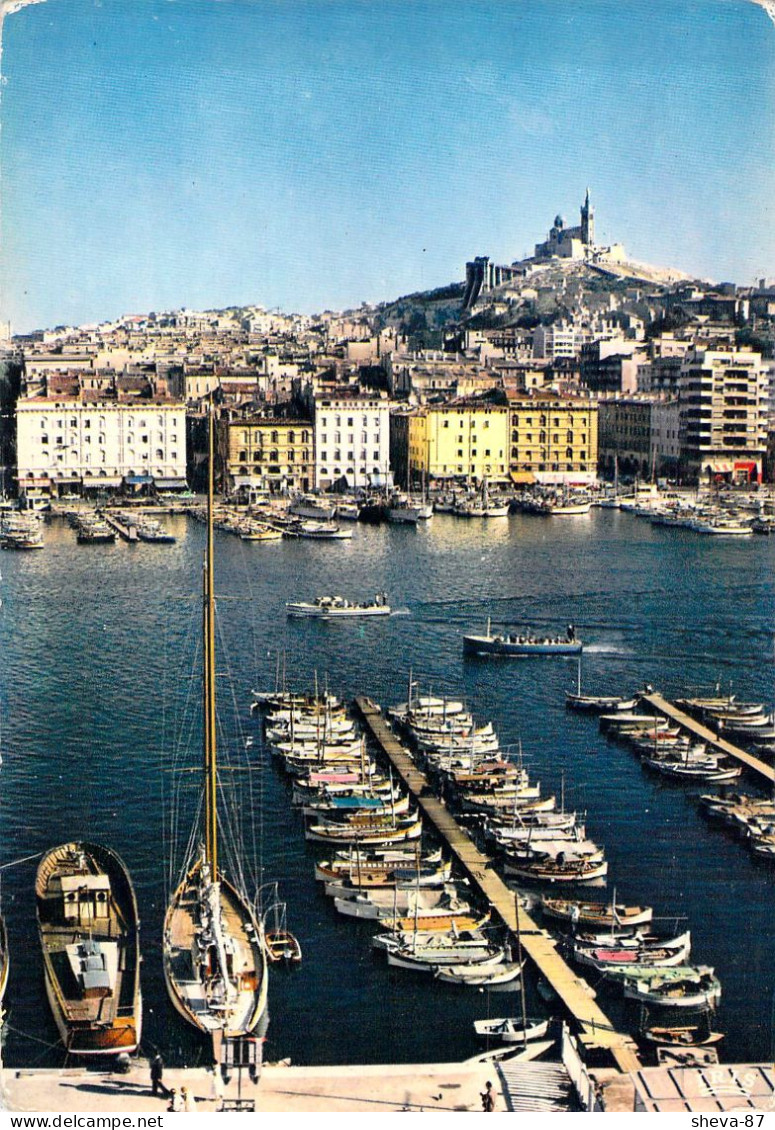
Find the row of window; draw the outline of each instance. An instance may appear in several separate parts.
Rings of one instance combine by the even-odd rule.
[[[238,461],[241,463],[247,463],[253,458],[264,458],[271,462],[275,463],[280,461],[279,452],[277,448],[271,448],[266,454],[261,450],[256,450],[250,453],[246,449],[238,452]],[[295,453],[292,449],[282,454],[287,462],[295,462]],[[301,462],[309,462],[310,457],[309,448],[303,448],[301,452]]]
[[[331,473],[325,466],[320,469],[320,477],[328,477],[330,473],[336,478],[340,477],[343,473],[352,473],[356,468],[347,468],[347,472],[343,472],[340,467],[335,467]],[[359,470],[361,475],[364,476],[369,473],[367,465],[361,465]],[[378,466],[374,466],[371,470],[372,475],[378,475],[382,472]]]
[[[127,417],[125,422],[128,427],[138,426],[143,429],[148,426],[147,419],[140,419],[137,426],[133,417]],[[169,418],[159,414],[158,419],[158,426],[162,428],[170,422]],[[79,427],[79,418],[73,415],[69,421],[69,427],[76,429]],[[59,417],[52,421],[52,425],[60,428],[64,427],[64,419]],[[40,425],[41,429],[45,429],[48,425],[47,417],[41,415],[40,420]],[[92,425],[92,419],[88,418],[82,420],[83,428],[90,429]],[[99,415],[99,426],[103,429],[106,425],[106,417],[103,415]]]
[[[525,461],[529,462],[533,459],[533,454],[530,450],[520,452],[518,448],[514,447],[511,450],[511,456],[512,460],[517,460],[521,463]],[[565,458],[569,461],[574,461],[574,452],[572,448],[568,447],[565,452]],[[585,461],[587,457],[585,449],[578,453],[578,460]],[[545,469],[542,464],[541,469]]]
[[[574,442],[587,443],[587,432],[574,433],[570,428],[566,433],[566,443],[572,443]],[[522,439],[523,442],[533,443],[533,432],[523,434]],[[512,442],[519,442],[520,435],[517,429],[512,429]],[[547,443],[547,435],[546,431],[540,431],[539,436],[539,442],[543,443]],[[554,433],[552,439],[553,444],[559,444],[561,441],[559,433]]]
[[[354,462],[356,457],[355,452],[350,450],[344,457],[348,462]],[[340,450],[335,450],[332,457],[334,461],[342,461],[343,457]],[[365,462],[368,456],[366,449],[360,451],[360,458],[361,462]],[[327,461],[329,454],[325,451],[321,451],[320,456],[320,461]],[[372,458],[376,461],[380,461],[381,456],[379,451],[375,451]]]
[[[296,433],[292,430],[287,433],[284,441],[281,441],[280,434],[276,429],[270,432],[270,442],[275,445],[281,442],[286,442],[293,445],[296,441]],[[254,446],[261,446],[263,441],[263,432],[259,431],[254,432],[251,438],[251,433],[247,431],[243,431],[242,440],[244,444],[248,445],[252,442]],[[306,445],[309,441],[309,433],[307,429],[300,432],[300,442]]]
[[[347,442],[349,446],[353,446],[355,442],[355,438],[354,433],[349,433],[347,437]],[[339,431],[333,433],[334,437],[334,442],[338,444],[342,443],[341,434]],[[364,430],[361,434],[361,443],[365,445],[368,441],[368,433]],[[328,442],[328,433],[321,433],[320,440],[321,445]],[[379,443],[380,439],[380,432],[376,429],[373,438],[373,442]]]
[[[63,435],[56,435],[55,442],[57,447],[61,447],[66,444],[76,446],[78,441],[76,437],[68,435],[66,439]],[[44,432],[40,438],[41,445],[45,446],[49,444],[49,438],[48,434]],[[99,434],[97,441],[99,445],[105,445],[107,437],[103,434]],[[129,433],[126,438],[126,443],[130,445],[135,442],[135,438],[133,434]],[[140,436],[140,441],[146,444],[150,442],[150,438],[149,434],[144,434]],[[91,435],[87,434],[82,437],[83,443],[87,444],[91,443]],[[174,433],[169,436],[169,442],[177,442],[177,434]],[[164,437],[160,435],[157,442],[164,442]]]
[[[80,454],[74,451],[70,451],[69,456],[69,463],[76,465],[80,464],[87,465],[91,464],[91,455],[87,453]],[[65,463],[65,452],[56,453],[55,460],[58,463]],[[160,449],[156,451],[155,456],[159,461],[165,461],[165,454]],[[106,453],[103,451],[99,451],[99,460],[102,464],[107,462]],[[144,462],[148,462],[150,458],[149,453],[145,452],[140,455],[140,459]],[[177,453],[172,452],[169,457],[168,462],[173,463],[177,461]],[[127,453],[130,460],[136,458],[136,453],[132,451]]]

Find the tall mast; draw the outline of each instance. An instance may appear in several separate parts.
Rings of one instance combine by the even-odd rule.
[[[208,414],[208,482],[206,555],[204,569],[204,677],[203,681],[205,802],[205,852],[213,883],[218,881],[217,814],[216,725],[215,682],[215,608],[213,560],[214,531],[213,524],[214,468],[214,435],[213,408],[210,404]]]

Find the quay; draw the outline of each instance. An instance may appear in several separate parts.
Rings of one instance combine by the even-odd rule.
[[[240,1085],[235,1072],[222,1094],[229,1103],[241,1098],[257,1111],[282,1113],[339,1112],[379,1113],[396,1111],[425,1112],[481,1111],[480,1096],[488,1079],[494,1082],[497,1111],[511,1108],[508,1083],[492,1063],[465,1063],[446,1064],[347,1066],[309,1066],[264,1065],[256,1085],[245,1074]],[[138,1058],[126,1074],[82,1068],[46,1069],[3,1069],[0,1085],[0,1108],[8,1111],[130,1113],[148,1116],[166,1113],[169,1099],[152,1094],[148,1063]],[[197,1113],[212,1113],[221,1108],[213,1090],[213,1075],[204,1068],[166,1068],[163,1084],[180,1092],[184,1085],[195,1098]]]
[[[775,782],[775,769],[751,754],[724,739],[717,733],[697,721],[690,715],[682,711],[659,693],[651,692],[639,696],[640,701],[648,705],[656,712],[665,716],[719,752],[734,760],[756,776],[770,789]]]
[[[592,988],[573,971],[557,951],[555,940],[533,920],[525,910],[518,908],[515,894],[493,869],[493,858],[482,852],[449,812],[444,803],[433,795],[428,779],[417,767],[388,724],[379,707],[365,696],[355,698],[355,705],[374,741],[402,779],[410,794],[470,880],[516,938],[524,951],[556,994],[578,1027],[577,1039],[585,1048],[607,1049],[621,1072],[637,1071],[641,1065],[634,1042],[628,1035],[617,1030],[596,1002]]]

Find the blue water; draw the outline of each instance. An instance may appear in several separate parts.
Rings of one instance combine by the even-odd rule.
[[[647,775],[632,754],[600,737],[596,721],[566,713],[563,692],[576,686],[575,660],[462,661],[461,634],[492,622],[559,631],[572,621],[586,644],[582,681],[590,693],[633,690],[648,680],[669,696],[721,683],[744,697],[773,701],[773,539],[727,542],[651,526],[629,514],[599,512],[567,523],[521,515],[487,524],[437,516],[428,528],[357,527],[350,543],[283,542],[259,545],[216,534],[220,632],[219,702],[238,709],[225,723],[224,742],[243,747],[252,735],[252,772],[232,774],[246,833],[246,855],[264,881],[277,879],[305,957],[299,970],[271,972],[267,1059],[289,1056],[297,1063],[453,1060],[475,1054],[471,1019],[513,1010],[517,999],[503,994],[470,993],[389,969],[369,948],[370,928],[338,917],[313,880],[314,848],[306,847],[287,784],[261,748],[258,721],[249,715],[250,688],[274,686],[278,655],[285,655],[289,684],[308,688],[315,678],[343,696],[365,693],[384,705],[405,699],[410,670],[427,687],[464,697],[481,720],[493,720],[505,745],[522,745],[525,761],[545,792],[565,790],[566,804],[586,810],[589,834],[607,849],[610,885],[621,901],[651,903],[664,918],[685,917],[693,933],[693,959],[716,967],[724,988],[717,1026],[727,1032],[723,1058],[740,1061],[771,1058],[775,968],[774,870],[700,818],[690,790]],[[182,795],[181,818],[171,840],[179,848],[193,818],[196,776],[178,772],[184,758],[197,763],[198,611],[204,528],[181,517],[165,519],[179,540],[174,546],[79,546],[63,521],[48,524],[44,552],[0,556],[1,863],[7,864],[72,838],[90,838],[119,850],[134,878],[143,925],[144,1050],[160,1048],[171,1063],[204,1061],[206,1050],[168,1004],[163,983],[159,941],[169,873],[171,793]],[[2,896],[11,949],[6,1058],[11,1065],[61,1064],[64,1058],[45,998],[35,925],[33,860],[3,871]],[[366,598],[384,589],[400,614],[372,622],[286,621],[284,603],[328,592]],[[600,988],[600,1001],[618,1020],[633,1021],[617,997]]]

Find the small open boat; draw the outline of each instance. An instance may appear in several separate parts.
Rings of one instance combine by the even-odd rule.
[[[657,968],[633,970],[631,966],[608,966],[605,971],[606,975],[622,981],[624,994],[626,998],[653,1005],[662,1005],[674,1008],[699,1009],[716,1006],[721,996],[721,985],[712,968],[705,966],[681,966],[670,968]]]
[[[651,922],[653,915],[652,907],[632,906],[617,903],[583,902],[556,898],[544,897],[541,902],[543,914],[573,924],[590,927],[618,928],[642,925]]]
[[[283,961],[292,964],[299,964],[302,959],[302,953],[299,941],[287,928],[287,907],[285,903],[274,902],[263,915],[264,927],[264,941],[267,959],[274,964]],[[271,923],[267,920],[272,916]]]
[[[457,965],[453,967],[436,969],[434,976],[439,982],[476,988],[499,988],[516,991],[520,988],[522,964],[518,962],[485,967],[474,965]]]
[[[134,889],[124,864],[114,852],[94,844],[74,841],[48,851],[40,862],[36,878],[37,921],[44,962],[45,983],[49,1002],[65,1048],[74,1055],[107,1055],[134,1052],[140,1042],[142,1011],[140,984],[139,924]]]
[[[676,1046],[706,1046],[720,1042],[724,1037],[723,1033],[711,1031],[707,1024],[701,1025],[672,1026],[666,1027],[653,1026],[646,1029],[641,1033],[642,1038],[656,1044]]]

